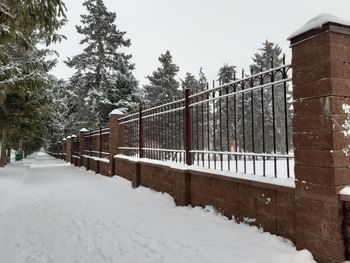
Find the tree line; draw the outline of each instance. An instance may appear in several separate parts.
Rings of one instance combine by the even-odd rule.
[[[66,9],[64,3],[60,0],[39,0],[35,1],[27,0],[0,0],[0,7],[0,130],[1,141],[0,162],[0,167],[5,165],[9,160],[10,148],[22,151],[33,151],[39,149],[43,143],[52,110],[50,89],[54,79],[48,73],[55,64],[55,59],[50,59],[54,51],[44,47],[59,41],[64,37],[57,34],[57,30],[66,22],[65,13]]]
[[[197,75],[187,72],[183,81],[178,78],[179,67],[175,64],[169,50],[159,56],[159,67],[147,76],[148,83],[141,88],[133,73],[135,65],[131,63],[132,55],[124,52],[131,44],[131,40],[126,38],[126,32],[116,26],[116,13],[108,11],[102,0],[86,0],[83,4],[88,12],[81,16],[81,24],[76,26],[77,32],[83,36],[80,44],[84,47],[81,53],[65,60],[66,65],[74,70],[74,74],[67,80],[57,78],[49,74],[50,69],[55,66],[56,60],[51,58],[54,51],[47,48],[39,48],[43,43],[47,45],[65,38],[56,33],[59,28],[66,23],[64,3],[60,0],[20,1],[0,0],[0,22],[2,38],[0,44],[1,55],[0,81],[1,157],[0,166],[6,164],[6,150],[11,148],[21,151],[34,151],[42,147],[50,147],[68,135],[76,134],[83,126],[90,129],[108,125],[108,113],[117,107],[126,113],[135,111],[139,105],[149,106],[162,104],[183,97],[183,89],[190,88],[195,92],[207,86],[207,79],[201,67]],[[262,46],[252,58],[251,71],[256,72],[271,68],[271,57],[274,61],[274,67],[282,64],[282,51],[279,46],[266,40]],[[224,64],[218,71],[217,82],[228,83],[234,80],[237,73],[235,65]],[[228,110],[232,114],[233,108]]]

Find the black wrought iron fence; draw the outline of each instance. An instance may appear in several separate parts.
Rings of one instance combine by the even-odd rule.
[[[85,133],[85,145],[84,154],[89,156],[101,158],[109,158],[109,128],[98,128],[100,129],[93,130],[89,130],[89,131]]]
[[[160,160],[184,163],[190,165],[196,165],[209,168],[267,176],[282,177],[293,177],[292,125],[291,121],[293,110],[292,106],[291,65],[284,64],[265,71],[256,72],[247,77],[243,71],[240,79],[236,78],[231,83],[220,83],[216,88],[214,82],[211,88],[207,85],[184,91],[184,98],[158,106],[145,109],[140,108],[139,112],[120,118],[120,124],[124,126],[124,146],[119,148],[127,155],[143,157]]]
[[[75,156],[80,156],[80,138],[76,136],[72,136],[72,142],[73,146],[72,144],[73,154]]]

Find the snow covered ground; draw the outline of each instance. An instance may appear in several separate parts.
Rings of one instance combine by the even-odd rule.
[[[118,177],[108,178],[72,166],[60,160],[56,160],[44,154],[36,154],[22,161],[0,169],[0,262],[8,263],[53,262],[61,263],[138,262],[250,262],[282,263],[287,262],[299,263],[314,262],[310,253],[305,250],[298,252],[290,241],[267,233],[263,233],[257,228],[235,223],[207,208],[176,207],[170,195],[155,192],[145,188],[132,189],[129,181]]]

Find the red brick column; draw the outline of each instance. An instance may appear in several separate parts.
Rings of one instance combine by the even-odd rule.
[[[294,109],[293,130],[293,136],[295,151],[295,168],[296,184],[295,199],[296,203],[295,216],[296,245],[298,249],[307,249],[311,251],[318,262],[342,262],[345,258],[345,248],[342,233],[342,203],[339,199],[338,192],[341,187],[350,183],[350,155],[346,153],[350,143],[350,137],[344,135],[344,125],[347,117],[343,109],[343,104],[350,104],[348,97],[350,96],[350,27],[328,22],[323,24],[321,28],[313,29],[291,38],[292,52],[293,82]]]
[[[67,139],[66,142],[66,159],[64,159],[68,162],[71,162],[72,156],[72,147],[73,149],[72,138],[69,136],[65,138]]]
[[[67,140],[68,139],[64,138],[62,140],[62,154],[64,154],[62,157],[63,160],[66,160],[66,144]]]
[[[115,161],[113,157],[115,155],[121,152],[118,149],[119,146],[122,146],[123,140],[123,126],[118,124],[119,123],[118,119],[124,116],[124,114],[118,110],[113,110],[109,115],[109,126],[110,130],[109,139],[109,151],[110,169],[110,174],[112,177],[115,173]]]
[[[79,132],[79,158],[80,156],[79,162],[79,166],[82,166],[83,164],[83,155],[85,154],[84,151],[86,147],[85,146],[85,136],[86,132],[88,132],[89,131],[85,128],[82,128]]]

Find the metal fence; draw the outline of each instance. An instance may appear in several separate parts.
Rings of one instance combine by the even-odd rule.
[[[72,147],[73,155],[79,157],[80,155],[80,138],[75,136],[74,138],[72,135]]]
[[[101,158],[109,158],[109,135],[110,133],[109,128],[98,128],[100,129],[93,130],[89,130],[89,131],[85,133],[84,138],[85,144],[84,155]]]
[[[277,177],[294,177],[293,171],[292,132],[292,90],[290,73],[292,65],[286,64],[283,59],[283,65],[246,76],[242,71],[242,77],[229,83],[220,83],[216,88],[214,82],[211,88],[207,85],[184,90],[184,98],[158,106],[145,109],[140,108],[139,112],[120,118],[120,124],[124,126],[124,145],[119,148],[125,155],[143,157],[160,160],[176,162],[205,167],[215,169]]]

